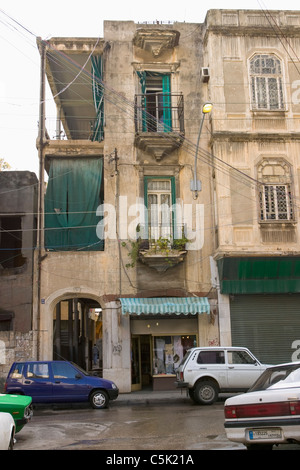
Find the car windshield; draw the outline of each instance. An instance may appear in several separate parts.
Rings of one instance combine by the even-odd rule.
[[[300,382],[300,364],[298,363],[294,365],[292,363],[291,365],[281,366],[269,368],[262,374],[254,384],[249,391],[250,392],[265,390],[268,388],[283,388],[288,387],[299,386]]]

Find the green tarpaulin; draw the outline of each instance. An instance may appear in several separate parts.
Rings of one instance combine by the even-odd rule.
[[[300,258],[295,256],[279,257],[244,257],[229,257],[223,258],[217,261],[220,283],[221,294],[234,294],[285,293],[291,293],[300,292]]]
[[[45,245],[46,249],[57,251],[103,250],[103,241],[98,238],[96,232],[97,225],[101,219],[96,214],[97,207],[101,204],[100,191],[101,187],[103,162],[102,159],[82,158],[64,158],[60,159],[53,159],[50,165],[49,180],[45,197]]]

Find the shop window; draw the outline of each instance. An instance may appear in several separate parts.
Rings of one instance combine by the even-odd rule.
[[[259,188],[260,220],[263,221],[293,221],[294,217],[292,194],[292,186],[291,169],[287,162],[283,159],[277,159],[264,159],[258,166],[258,179],[260,183]]]
[[[251,90],[252,110],[283,110],[284,108],[283,78],[281,61],[274,54],[256,54],[250,61],[250,82]]]
[[[185,335],[177,336],[155,336],[153,339],[153,375],[162,374],[174,374],[176,369],[179,365],[187,350],[191,348],[196,346],[196,335]]]
[[[21,250],[22,248],[22,239],[21,216],[4,216],[0,218],[0,263],[3,268],[14,268],[22,266],[25,262],[25,258],[23,258]]]

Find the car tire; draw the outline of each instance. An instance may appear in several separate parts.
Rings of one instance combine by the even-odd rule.
[[[210,405],[214,403],[217,399],[218,397],[218,386],[214,382],[210,380],[205,380],[207,381],[202,381],[198,382],[195,388],[194,394],[194,398],[197,403],[204,405]]]
[[[95,390],[90,396],[90,403],[93,409],[103,409],[107,407],[109,402],[109,400],[108,396],[106,392],[102,390]]]
[[[15,441],[14,438],[14,432],[12,432],[11,435],[9,445],[8,450],[13,450]]]

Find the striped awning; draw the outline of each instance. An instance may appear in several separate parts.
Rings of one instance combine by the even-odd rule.
[[[122,309],[122,314],[145,315],[154,315],[158,314],[165,315],[171,314],[174,315],[186,315],[190,314],[194,315],[204,313],[210,314],[210,305],[206,297],[185,297],[183,298],[171,297],[169,298],[120,298]]]

